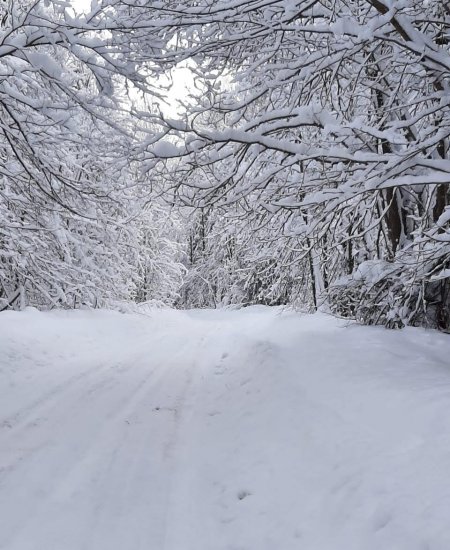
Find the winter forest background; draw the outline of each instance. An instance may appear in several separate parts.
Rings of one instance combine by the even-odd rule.
[[[0,2],[0,309],[75,307],[123,307],[124,303],[150,301],[183,307],[215,307],[232,304],[291,304],[310,311],[322,306],[336,314],[369,323],[396,327],[411,324],[450,329],[450,157],[450,2],[443,0],[99,0],[86,9],[69,0],[9,0]],[[166,104],[172,80],[179,66],[193,73],[189,96],[179,96],[180,105]]]

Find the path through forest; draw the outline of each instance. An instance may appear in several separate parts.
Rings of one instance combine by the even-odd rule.
[[[155,311],[148,315],[125,315],[109,312],[11,312],[0,314],[0,550],[344,550],[449,550],[450,480],[450,338],[421,328],[396,331],[355,326],[323,315],[309,316],[273,308],[254,307],[238,311]]]

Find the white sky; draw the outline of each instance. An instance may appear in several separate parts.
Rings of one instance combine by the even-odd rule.
[[[179,68],[172,71],[172,79],[173,83],[170,89],[167,93],[167,100],[169,104],[167,105],[162,104],[161,108],[164,114],[168,116],[173,116],[178,112],[182,112],[183,110],[180,102],[186,102],[188,98],[189,93],[193,93],[194,89],[194,81],[192,72],[188,68],[184,67],[185,68]]]

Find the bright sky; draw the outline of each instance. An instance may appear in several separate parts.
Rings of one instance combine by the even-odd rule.
[[[188,96],[194,89],[194,81],[192,73],[188,68],[179,68],[172,71],[172,79],[173,83],[171,88],[167,93],[167,97],[168,105],[161,104],[161,108],[164,114],[168,116],[173,116],[178,112],[182,112],[183,110],[180,102],[186,102]]]

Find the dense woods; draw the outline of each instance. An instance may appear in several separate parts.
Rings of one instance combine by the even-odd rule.
[[[46,307],[113,306],[127,302],[156,301],[182,307],[215,307],[232,304],[290,304],[310,310],[321,308],[368,323],[397,327],[411,324],[450,329],[450,147],[450,4],[441,0],[302,0],[98,1],[85,11],[70,2],[10,0],[0,6],[0,310],[31,305]],[[196,82],[180,115],[162,108],[170,73],[179,65],[190,67]]]

